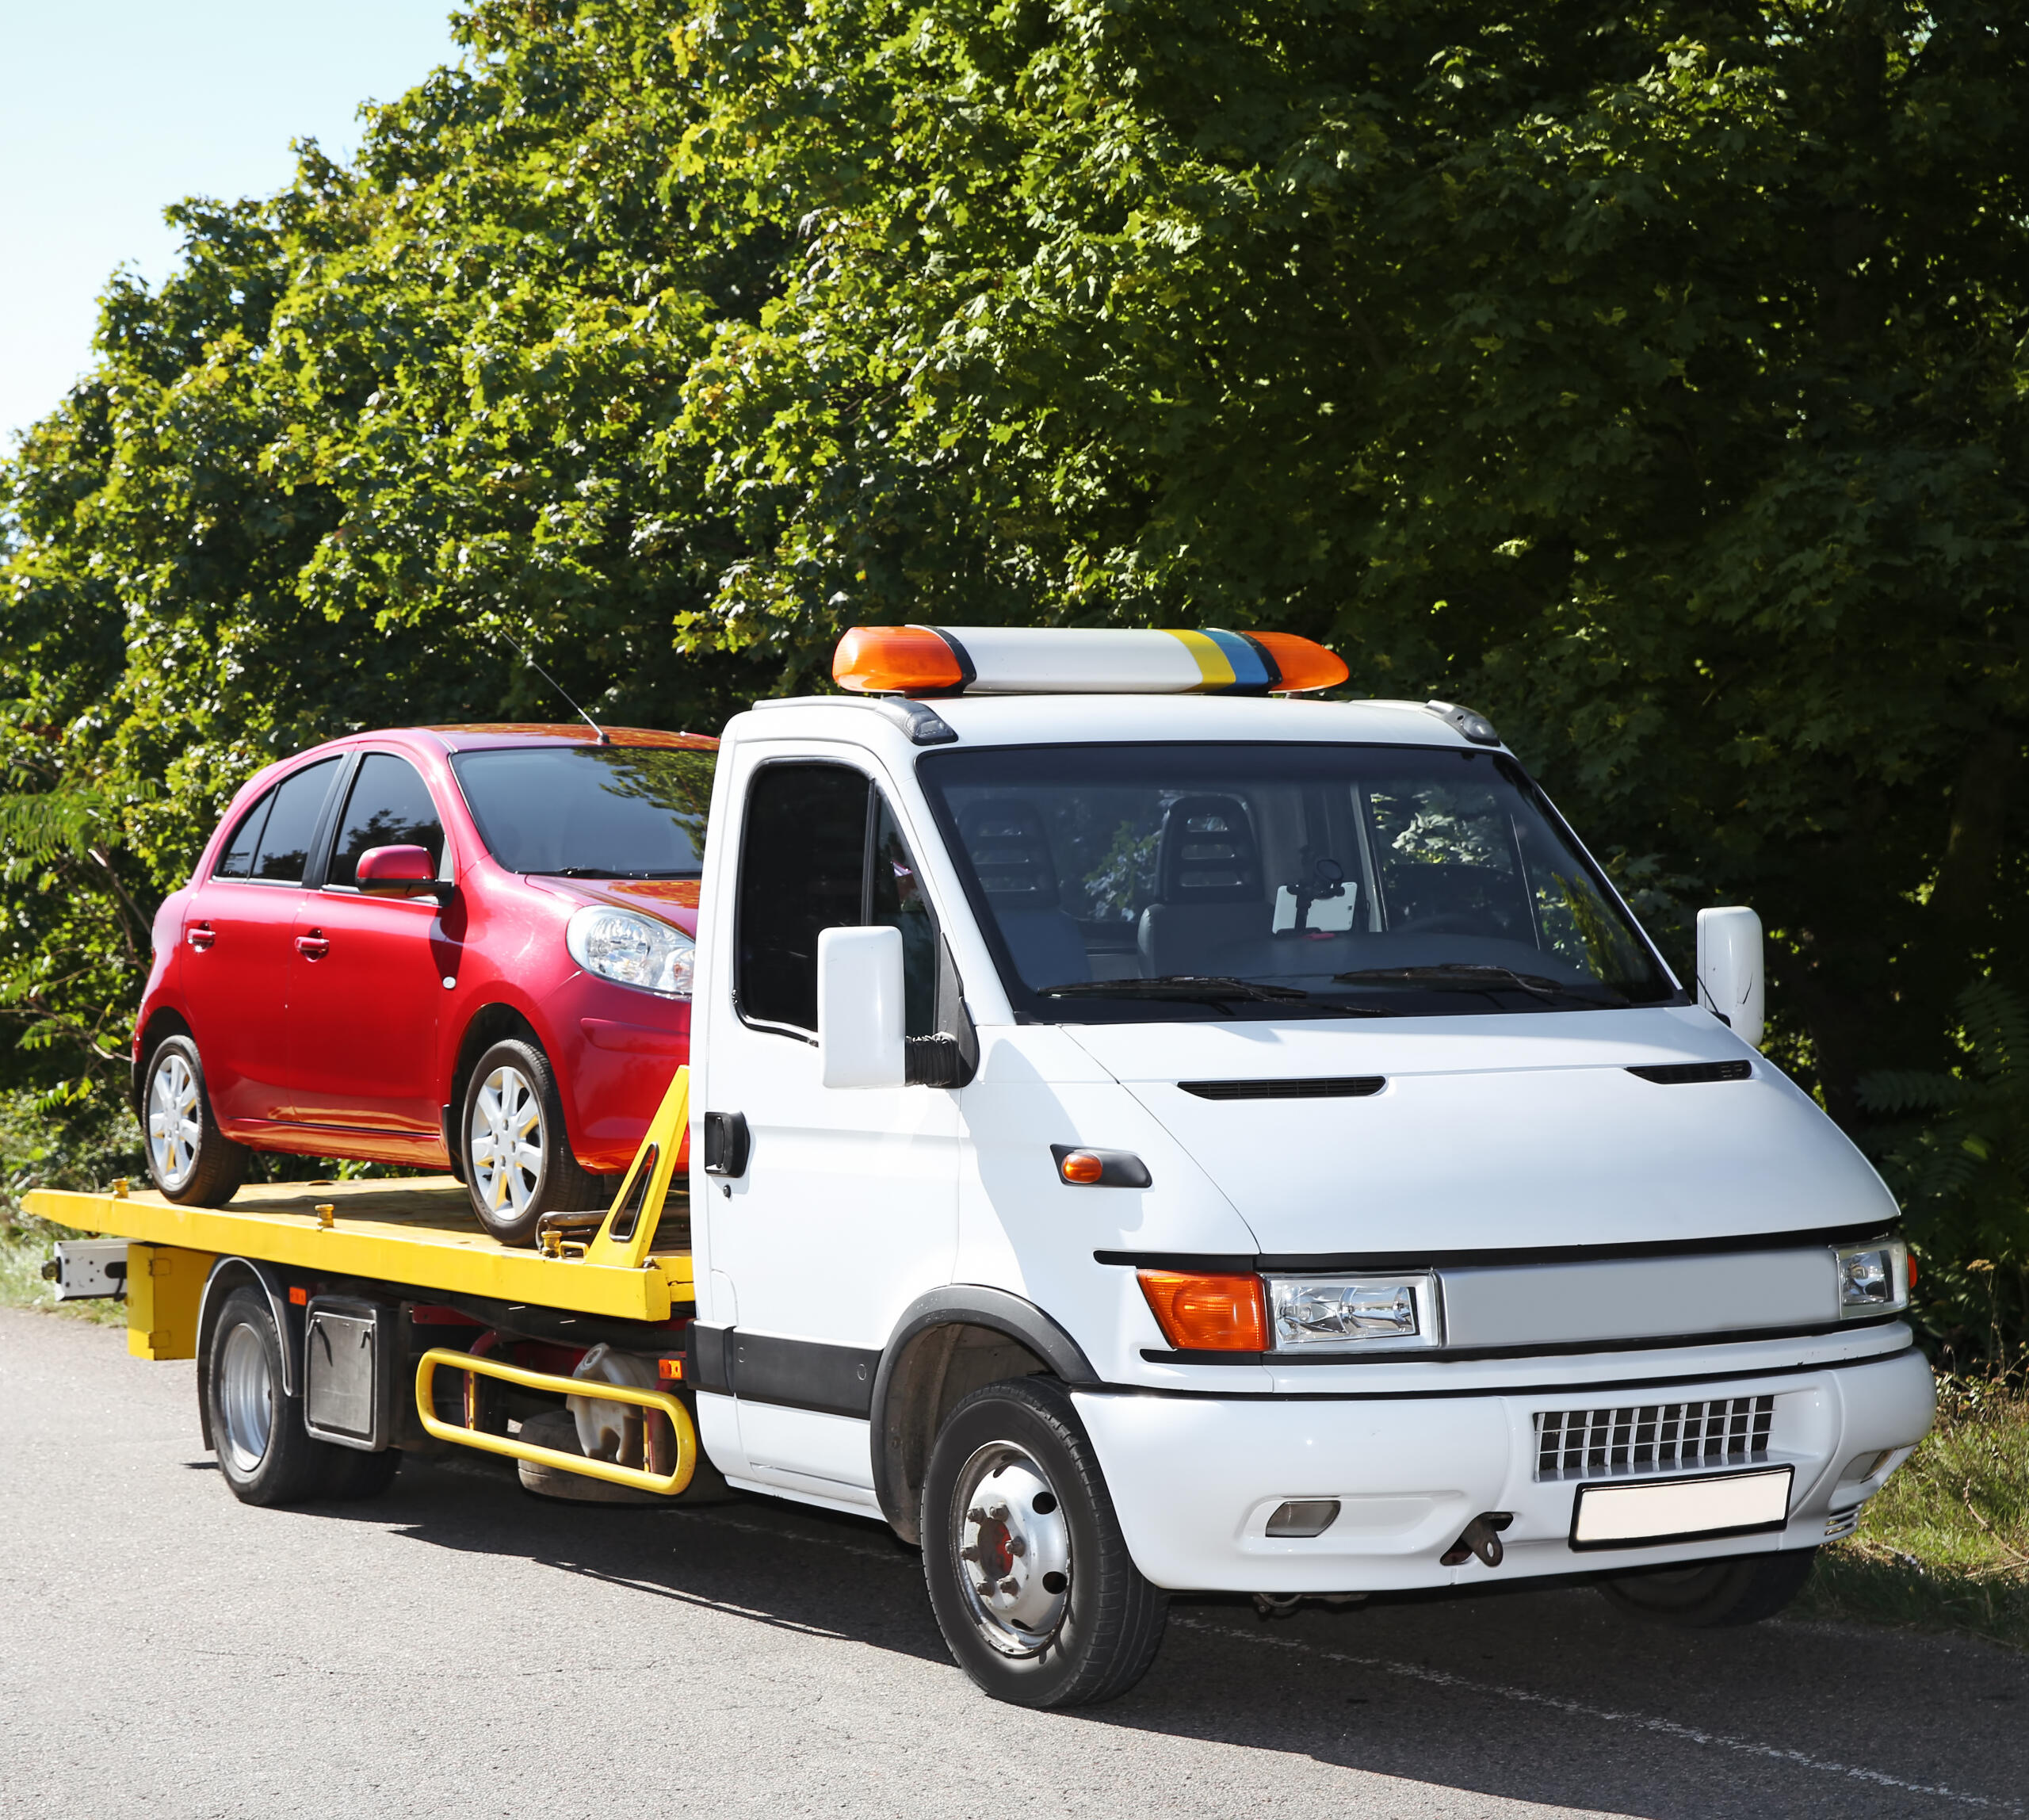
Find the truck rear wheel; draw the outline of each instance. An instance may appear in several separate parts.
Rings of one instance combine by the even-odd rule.
[[[315,1440],[304,1426],[300,1400],[283,1392],[281,1338],[265,1294],[244,1286],[228,1294],[212,1332],[205,1382],[209,1427],[221,1472],[234,1496],[250,1505],[272,1506],[323,1499],[372,1497],[385,1489],[399,1469],[400,1455],[393,1449],[373,1453]]]
[[[1598,1582],[1598,1590],[1614,1608],[1637,1619],[1683,1628],[1732,1627],[1748,1625],[1775,1615],[1792,1602],[1809,1580],[1817,1550],[1808,1548],[1702,1563],[1689,1567],[1647,1570],[1621,1575]]]
[[[953,1658],[988,1694],[1014,1704],[1049,1709],[1093,1703],[1118,1696],[1140,1680],[1153,1661],[1165,1630],[1167,1596],[1141,1575],[1129,1554],[1095,1454],[1067,1392],[1053,1381],[1031,1378],[989,1385],[972,1394],[948,1417],[934,1443],[925,1478],[921,1527],[925,1575],[934,1611]]]
[[[529,1041],[510,1039],[495,1043],[480,1057],[467,1084],[464,1113],[464,1173],[473,1210],[483,1228],[503,1244],[532,1243],[545,1213],[602,1208],[608,1203],[600,1179],[582,1168],[571,1152],[552,1067],[541,1048]]]
[[[162,1039],[149,1056],[140,1107],[149,1173],[164,1197],[178,1203],[220,1207],[231,1200],[243,1180],[250,1153],[221,1132],[210,1107],[200,1053],[193,1040],[178,1034]]]

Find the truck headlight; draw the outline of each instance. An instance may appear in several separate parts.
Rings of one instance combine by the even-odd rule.
[[[1267,1279],[1274,1347],[1279,1351],[1321,1347],[1338,1350],[1432,1347],[1442,1343],[1435,1276],[1425,1272],[1374,1276],[1270,1276]]]
[[[694,957],[694,941],[682,931],[655,918],[609,906],[588,906],[573,913],[567,928],[567,946],[572,958],[585,970],[602,978],[668,996],[686,998],[690,996]]]
[[[1847,1318],[1902,1310],[1909,1306],[1909,1268],[1906,1243],[1899,1238],[1886,1238],[1837,1248],[1834,1253],[1837,1276],[1840,1317]]]

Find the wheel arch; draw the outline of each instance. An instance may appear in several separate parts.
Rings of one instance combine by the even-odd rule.
[[[150,1011],[139,1033],[138,1050],[130,1071],[129,1103],[137,1120],[146,1127],[143,1100],[147,1071],[156,1049],[170,1036],[182,1035],[197,1040],[186,1018],[172,1005],[159,1004]]]
[[[550,1046],[526,1010],[506,1001],[493,1000],[477,1008],[467,1022],[454,1053],[447,1095],[444,1135],[453,1171],[461,1181],[465,1179],[464,1103],[472,1071],[480,1057],[496,1042],[510,1038],[523,1038],[535,1043],[556,1064]]]
[[[201,1427],[204,1444],[208,1448],[215,1446],[210,1421],[209,1368],[211,1344],[220,1310],[233,1289],[251,1286],[265,1295],[280,1336],[285,1396],[297,1396],[302,1376],[302,1333],[297,1313],[288,1301],[288,1281],[274,1265],[231,1255],[218,1258],[208,1277],[201,1296],[196,1343],[196,1359]]]
[[[1011,1293],[984,1286],[950,1285],[920,1297],[904,1311],[882,1354],[872,1392],[869,1439],[875,1490],[885,1517],[904,1541],[919,1542],[919,1503],[930,1447],[946,1417],[964,1397],[985,1384],[1013,1377],[1045,1375],[1070,1386],[1095,1384],[1099,1378],[1082,1348],[1062,1326],[1035,1305]]]

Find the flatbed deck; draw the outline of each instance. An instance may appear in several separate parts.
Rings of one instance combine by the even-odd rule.
[[[445,1177],[247,1185],[224,1208],[201,1208],[171,1203],[153,1190],[124,1195],[37,1189],[24,1197],[25,1207],[37,1217],[86,1233],[215,1256],[234,1255],[339,1275],[633,1321],[667,1321],[674,1305],[694,1300],[692,1260],[687,1248],[653,1249],[636,1268],[504,1245],[479,1229],[463,1186]],[[332,1207],[332,1224],[323,1225],[318,1208]],[[681,1204],[673,1202],[663,1221],[674,1221]]]

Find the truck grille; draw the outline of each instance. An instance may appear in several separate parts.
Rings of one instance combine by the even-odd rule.
[[[1772,1422],[1772,1394],[1660,1405],[1538,1412],[1536,1479],[1556,1480],[1593,1475],[1695,1470],[1765,1457]]]

